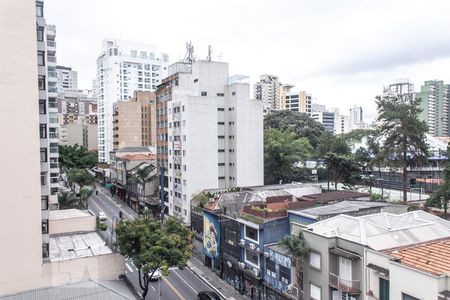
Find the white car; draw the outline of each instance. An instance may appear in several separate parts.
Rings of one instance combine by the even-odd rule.
[[[100,211],[97,215],[99,220],[102,221],[106,221],[107,219],[106,214],[104,212]]]
[[[149,279],[152,280],[158,280],[161,276],[161,272],[158,268],[153,274],[153,276]],[[148,272],[150,273],[147,275],[151,276],[152,274],[152,272]]]

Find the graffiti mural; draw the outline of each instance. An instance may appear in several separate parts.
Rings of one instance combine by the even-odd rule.
[[[204,254],[211,258],[219,258],[220,238],[220,227],[219,222],[217,217],[213,215],[208,213],[204,213],[203,220],[203,232],[204,230],[203,238]]]

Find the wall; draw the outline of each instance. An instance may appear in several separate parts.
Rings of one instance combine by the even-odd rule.
[[[289,234],[290,231],[289,226],[289,221],[287,217],[284,218],[280,219],[279,219],[265,223],[263,227],[263,239],[262,243],[267,244],[277,242],[279,242],[282,237]]]
[[[96,230],[96,216],[86,216],[85,217],[81,217],[62,219],[49,219],[49,234],[61,234],[73,232],[88,232]]]
[[[39,130],[37,50],[36,35],[36,14],[35,1],[23,0],[2,0],[0,4],[0,38],[2,42],[2,48],[0,58],[0,84],[2,91],[2,98],[0,102],[0,136],[6,138],[0,149],[0,164],[2,168],[2,196],[0,200],[0,211],[7,212],[0,220],[0,237],[1,243],[0,268],[0,295],[12,293],[36,287],[35,278],[39,278],[41,273],[42,257],[41,217],[40,196]]]

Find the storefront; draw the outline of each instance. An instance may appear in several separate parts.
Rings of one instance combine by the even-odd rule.
[[[249,270],[245,270],[243,274],[243,294],[253,300],[259,300],[263,299],[262,296],[262,278],[258,277],[255,277]]]
[[[243,284],[242,283],[242,272],[239,267],[238,264],[238,259],[227,253],[225,249],[223,252],[222,261],[222,279],[232,286],[237,290],[242,293]]]

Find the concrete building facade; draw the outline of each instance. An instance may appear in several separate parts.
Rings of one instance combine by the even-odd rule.
[[[157,85],[161,83],[161,79],[166,77],[168,62],[168,55],[157,51],[156,46],[111,39],[103,40],[102,51],[97,60],[97,76],[95,82],[95,89],[94,93],[98,103],[98,143],[99,147],[98,152],[100,162],[107,162],[109,159],[109,152],[113,150],[113,103],[122,100],[127,100],[132,97],[135,91],[151,91],[156,89]]]
[[[364,128],[363,109],[362,107],[354,105],[351,109],[350,107],[349,116],[349,126],[350,130],[359,129]]]
[[[78,90],[78,76],[77,71],[73,70],[72,69],[71,67],[61,66],[57,65],[59,66],[56,66],[57,80],[57,88],[58,96],[62,93],[67,90]]]
[[[269,75],[265,74],[260,76],[260,81],[256,83],[254,87],[254,91],[255,99],[263,102],[263,108],[265,113],[269,112],[272,110],[277,110],[281,109],[280,100],[280,94],[281,84],[278,77],[273,75]]]
[[[311,118],[316,121],[320,123],[324,126],[326,130],[332,133],[336,132],[335,131],[335,114],[336,113],[332,112],[322,111],[324,112],[314,112],[311,114]]]

